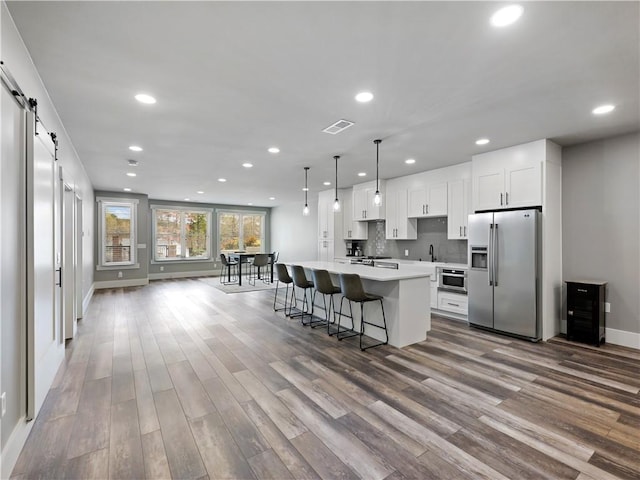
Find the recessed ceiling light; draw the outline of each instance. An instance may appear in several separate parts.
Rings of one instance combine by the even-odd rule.
[[[490,140],[486,138],[482,138],[475,141],[477,142],[474,142],[478,145],[485,145],[491,142],[490,141]]]
[[[254,203],[250,202],[246,205],[252,206],[253,204]]]
[[[359,177],[363,177],[367,175],[366,172],[360,172],[357,174]]]
[[[252,168],[253,166],[253,164],[246,162],[248,163],[244,163],[241,165],[245,168]]]
[[[135,99],[141,103],[148,104],[154,104],[156,103],[156,99],[152,96],[147,94],[141,93],[136,95],[135,94]]]
[[[270,147],[269,149],[268,147],[268,152],[274,154],[281,152],[279,151],[281,150],[277,147]]]
[[[597,107],[592,110],[592,113],[596,115],[601,115],[606,114],[612,112],[615,108],[615,106],[610,104],[605,104],[607,105],[602,105]]]
[[[143,148],[139,146],[133,145],[131,146],[129,146],[130,151],[139,152],[143,151]]]
[[[225,182],[228,181],[224,178],[218,178],[218,181],[221,182]]]
[[[190,198],[184,198],[184,201],[190,201]]]
[[[355,97],[355,98],[358,102],[365,103],[371,101],[374,97],[372,93],[367,91],[366,91],[358,93]]]
[[[269,197],[269,200],[275,200],[275,197]]]
[[[126,175],[130,177],[136,177],[137,175],[136,173],[132,172],[127,172]]]
[[[495,12],[491,17],[490,21],[493,26],[498,27],[502,27],[507,26],[513,23],[519,19],[523,12],[523,6],[513,4],[502,8]]]
[[[406,164],[413,164],[417,161],[415,159],[411,158],[407,159],[405,161]]]
[[[126,192],[131,192],[132,189],[130,188],[124,188],[122,189]]]
[[[309,191],[309,188],[308,187],[304,187],[303,186],[302,191]]]
[[[328,186],[332,185],[331,184],[331,182],[327,181],[323,182],[323,185]]]
[[[198,194],[203,194],[206,192],[202,191],[197,191]]]

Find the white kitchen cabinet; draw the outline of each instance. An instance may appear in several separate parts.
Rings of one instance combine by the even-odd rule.
[[[447,216],[447,190],[447,182],[429,183],[423,187],[416,188],[409,190],[408,205],[408,217],[413,218]]]
[[[333,190],[319,192],[318,205],[318,237],[326,239],[330,238],[334,238],[335,226],[335,214],[333,209],[333,205],[335,197],[335,194]]]
[[[468,299],[467,295],[443,291],[438,291],[438,310],[446,311],[463,315],[468,315]]]
[[[473,156],[472,161],[473,207],[474,211],[532,207],[542,205],[542,165],[545,159],[546,151],[546,140],[542,140]]]
[[[320,239],[318,242],[318,261],[332,262],[334,261],[335,253],[335,247],[333,239]]]
[[[319,193],[318,200],[318,260],[331,261],[337,255],[346,255],[346,246],[343,237],[343,230],[342,211],[336,213],[333,208],[335,197],[335,190],[327,190]],[[339,200],[343,202],[344,192],[339,192]]]
[[[379,190],[382,196],[382,205],[377,207],[374,203],[374,198],[376,190],[376,182],[367,182],[362,184],[354,185],[353,190],[353,221],[385,220],[385,180],[379,180]]]
[[[408,211],[408,193],[406,188],[388,186],[386,190],[385,215],[385,231],[386,239],[400,240],[417,239],[417,219],[409,219],[407,215]]]
[[[459,179],[461,180],[451,181],[448,184],[448,218],[447,222],[448,228],[448,239],[468,239],[468,216],[471,212],[471,208],[470,195],[471,197],[470,186],[471,183],[469,179]]]
[[[438,308],[438,294],[437,283],[438,285],[436,274],[435,276],[435,273],[431,275],[430,288],[430,306],[433,310]]]
[[[352,189],[348,189],[343,196],[342,212],[343,220],[343,238],[346,240],[368,240],[368,226],[367,222],[353,221],[353,194]]]

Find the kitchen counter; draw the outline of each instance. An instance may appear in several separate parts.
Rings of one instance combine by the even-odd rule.
[[[299,265],[309,271],[307,277],[312,278],[310,270],[321,269],[328,270],[335,285],[339,285],[338,273],[356,273],[361,277],[365,291],[382,296],[386,315],[389,344],[399,348],[425,340],[431,327],[430,304],[430,276],[434,273],[412,265],[399,265],[398,269],[377,268],[365,265],[316,261],[304,261],[287,263]],[[372,302],[365,305],[366,313],[373,322],[381,321],[378,302]],[[379,340],[384,340],[384,333],[379,329],[367,326],[366,335]],[[355,329],[360,329],[360,308],[353,308]],[[336,303],[339,309],[340,301],[336,297]],[[348,325],[349,319],[343,319]]]

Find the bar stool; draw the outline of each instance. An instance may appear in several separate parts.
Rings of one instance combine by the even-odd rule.
[[[292,291],[292,299],[290,305],[294,302],[294,298],[297,305],[297,300],[295,297],[295,287],[302,288],[304,292],[302,309],[296,314],[290,314],[290,318],[297,317],[301,317],[301,325],[308,326],[313,323],[313,312],[314,294],[313,290],[311,291],[309,300],[307,293],[308,289],[313,289],[314,284],[306,278],[304,268],[298,265],[292,265],[293,286]],[[307,314],[309,316],[309,320],[306,324],[304,319]],[[309,312],[309,301],[310,300],[311,310]]]
[[[342,296],[339,315],[342,316],[342,305],[345,298],[348,300],[350,309],[350,317],[352,321],[352,331],[353,329],[353,315],[351,302],[359,303],[361,308],[361,324],[359,336],[360,349],[363,351],[367,349],[386,344],[388,343],[388,335],[382,297],[378,295],[370,294],[365,292],[359,275],[355,274],[339,274]],[[365,320],[364,311],[364,304],[372,301],[380,301],[383,324],[382,326]],[[386,341],[363,347],[362,338],[365,333],[365,324],[384,330]],[[337,335],[339,340],[358,334],[354,332],[346,336],[340,337],[340,334]],[[341,325],[338,322],[338,330]]]
[[[335,294],[341,293],[341,288],[333,285],[330,274],[327,270],[319,269],[312,270],[312,276],[316,295],[321,292],[323,300],[323,304],[325,312],[325,322],[318,322],[318,326],[326,324],[328,336],[338,333],[339,331],[331,332],[330,325],[335,324],[336,320],[335,305],[333,298],[334,293]],[[333,322],[330,321],[330,315],[333,307]],[[327,308],[326,296],[329,295],[329,304]]]
[[[262,267],[266,267],[269,265],[270,257],[268,254],[256,254],[253,262],[249,267],[249,271],[248,280],[250,284],[255,285],[256,278],[261,278],[261,271]],[[264,275],[262,279],[264,283],[269,283],[269,277]],[[253,280],[253,283],[250,282]]]
[[[274,298],[274,311],[284,310],[286,316],[290,316],[292,307],[290,303],[289,307],[289,313],[287,313],[287,301],[289,289],[289,285],[293,283],[293,280],[289,274],[285,264],[279,263],[275,264],[277,275],[277,280],[275,293]],[[276,307],[276,302],[278,294],[278,288],[280,282],[284,283],[286,286],[284,301],[284,305],[281,309]]]
[[[226,255],[221,253],[220,256],[221,263],[220,282],[225,285],[236,283],[237,278],[234,274],[234,269],[237,273],[238,262],[232,261],[227,260]],[[226,275],[229,279],[226,283],[223,279]]]

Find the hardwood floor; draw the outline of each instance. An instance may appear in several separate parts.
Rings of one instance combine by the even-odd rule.
[[[354,479],[490,479],[553,478],[582,480],[640,478],[640,352],[609,345],[597,349],[556,339],[547,343],[534,344],[472,329],[463,323],[435,318],[427,341],[402,349],[382,347],[360,353],[356,337],[339,342],[320,328],[313,330],[272,311],[273,291],[226,295],[199,279],[152,282],[148,287],[97,291],[86,316],[79,324],[77,337],[68,345],[66,358],[15,467],[12,478],[89,478]]]

